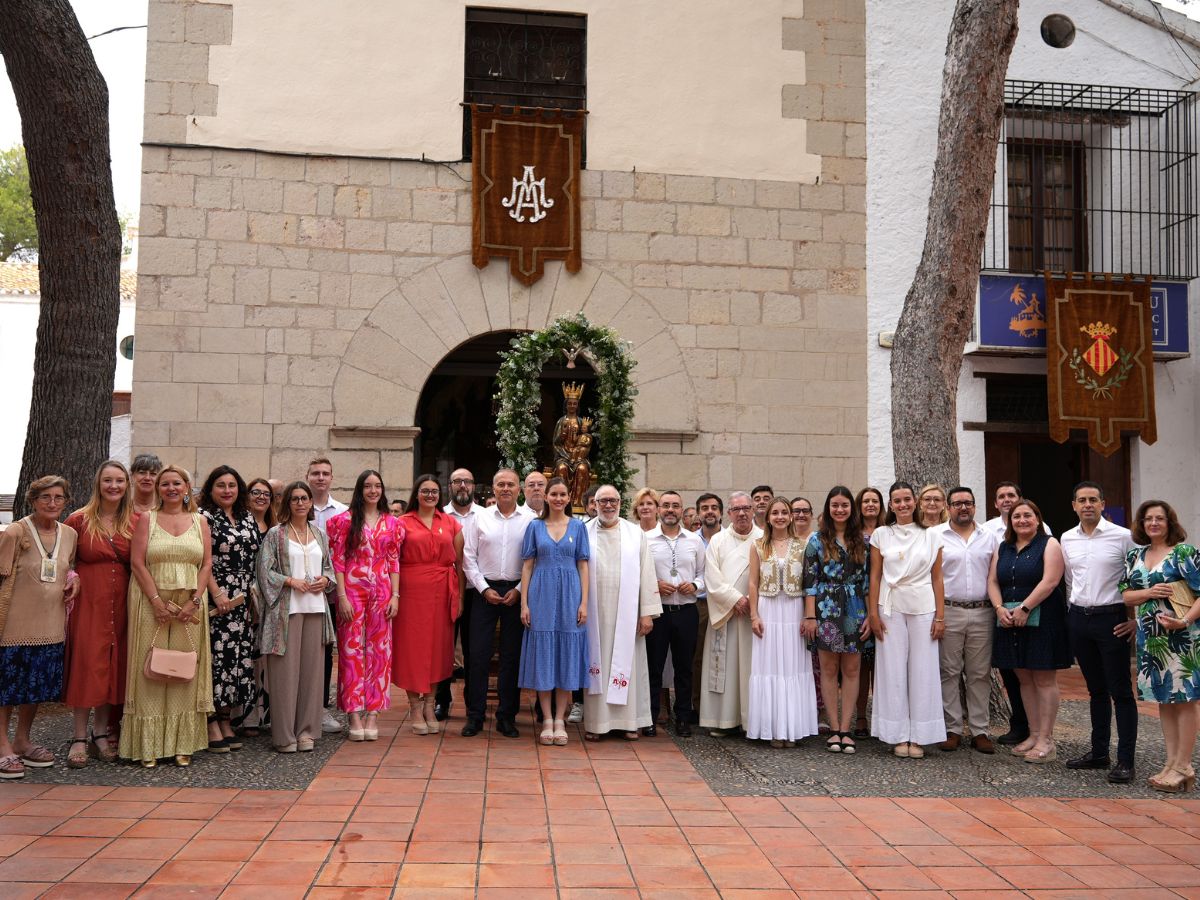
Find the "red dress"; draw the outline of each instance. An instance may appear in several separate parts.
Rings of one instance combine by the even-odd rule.
[[[455,536],[461,528],[454,518],[438,510],[434,515],[432,528],[427,527],[416,512],[408,512],[400,518],[405,534],[399,568],[399,608],[393,622],[392,683],[404,690],[422,694],[451,675],[453,667],[454,621],[458,613],[459,584],[456,566]]]
[[[130,539],[119,536],[110,539],[102,535],[88,533],[81,511],[76,511],[65,522],[78,533],[75,568],[80,580],[79,591],[68,620],[65,665],[65,705],[79,708],[124,704],[127,661],[127,595],[130,576]]]

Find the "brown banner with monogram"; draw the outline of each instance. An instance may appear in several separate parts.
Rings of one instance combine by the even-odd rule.
[[[1120,448],[1122,431],[1136,431],[1147,444],[1156,442],[1150,280],[1113,279],[1111,275],[1071,274],[1061,277],[1045,273],[1049,420],[1050,437],[1061,443],[1067,440],[1071,429],[1087,429],[1090,447],[1106,457]]]
[[[472,105],[473,246],[472,261],[482,269],[493,256],[509,257],[512,276],[529,286],[542,277],[546,259],[563,259],[567,270],[576,273],[581,267],[579,183],[584,115],[583,111],[531,110]]]

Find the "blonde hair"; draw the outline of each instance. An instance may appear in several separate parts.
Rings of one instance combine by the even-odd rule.
[[[790,538],[795,539],[799,537],[795,523],[792,516],[791,503],[787,498],[780,496],[772,499],[766,511],[762,537],[755,543],[760,559],[766,560],[771,555],[771,543],[774,538],[774,527],[769,520],[772,509],[778,505],[782,505],[787,509],[789,518],[785,533]]]
[[[172,472],[179,475],[188,487],[183,499],[183,510],[190,510],[192,503],[192,480],[189,472],[183,467],[173,464],[168,464],[161,469],[155,479],[155,491],[158,498],[155,508],[162,509],[162,499],[158,492],[159,486],[163,477],[167,474]]]
[[[657,507],[660,501],[658,493],[653,489],[649,487],[643,487],[636,492],[633,497],[631,503],[631,509],[634,520],[638,519],[636,509],[639,503],[644,499],[651,498]]]
[[[99,519],[99,513],[101,501],[101,478],[105,469],[118,468],[126,478],[126,489],[117,506],[114,516],[114,536],[129,538],[132,533],[133,506],[131,476],[129,471],[123,463],[114,459],[108,459],[99,466],[94,477],[91,495],[88,501],[79,511],[83,517],[86,533],[94,537],[102,534]]]
[[[924,514],[921,508],[922,501],[926,494],[936,492],[941,495],[943,505],[940,514],[938,525],[949,521],[948,502],[947,494],[940,485],[931,483],[926,485],[920,489],[916,499],[916,509],[914,512],[914,519],[919,518],[923,520]]]

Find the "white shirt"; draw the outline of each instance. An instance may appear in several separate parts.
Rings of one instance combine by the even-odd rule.
[[[1117,586],[1124,573],[1125,555],[1135,546],[1129,530],[1102,517],[1090,536],[1084,533],[1082,526],[1077,526],[1063,533],[1060,540],[1064,560],[1069,602],[1080,607],[1097,607],[1124,603]]]
[[[472,501],[469,510],[465,513],[458,512],[452,502],[443,507],[443,512],[454,517],[459,522],[460,526],[465,526],[466,522],[475,517],[477,513],[484,511],[486,508]]]
[[[945,598],[964,601],[988,600],[987,585],[991,559],[1000,542],[995,533],[977,524],[965,541],[947,522],[930,529],[939,533],[942,545],[942,570]]]
[[[477,508],[479,513],[464,517],[464,571],[467,581],[481,593],[487,590],[489,581],[519,581],[522,573],[521,551],[526,528],[537,516],[525,507],[518,506],[510,515],[504,516],[497,506]]]
[[[651,555],[655,565],[656,579],[674,584],[692,583],[700,593],[704,590],[705,544],[698,534],[682,528],[675,538],[666,538],[659,525],[646,534]],[[676,592],[661,597],[663,605],[686,605],[696,602],[696,595],[686,595]],[[672,574],[673,567],[676,574]]]
[[[319,541],[315,539],[306,545],[289,538],[288,542],[289,562],[292,578],[315,579],[322,576],[322,554]],[[289,614],[323,613],[326,608],[326,596],[322,593],[304,592],[293,588],[290,596]]]
[[[914,522],[908,525],[895,524],[876,528],[872,533],[870,544],[878,551],[882,559],[882,576],[879,594],[879,607],[883,614],[890,616],[893,612],[910,615],[922,615],[936,611],[936,601],[932,581],[932,569],[941,546],[939,534],[933,528],[923,528]]]
[[[340,513],[348,510],[348,506],[330,496],[327,502],[324,506],[319,506],[314,502],[313,508],[314,512],[314,519],[313,524],[323,532],[326,532],[326,525],[329,520]]]
[[[986,521],[981,527],[995,535],[999,541],[1003,541],[1007,526],[1007,520],[1002,516],[998,516]],[[1043,530],[1048,535],[1052,534],[1051,530],[1048,525],[1043,520]]]

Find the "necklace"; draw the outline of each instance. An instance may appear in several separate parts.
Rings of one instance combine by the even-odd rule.
[[[289,523],[289,529],[290,533],[294,538],[296,543],[302,546],[302,556],[305,574],[305,581],[313,581],[307,548],[311,538],[311,527],[306,523],[305,539],[301,541],[298,531],[293,524]]]

